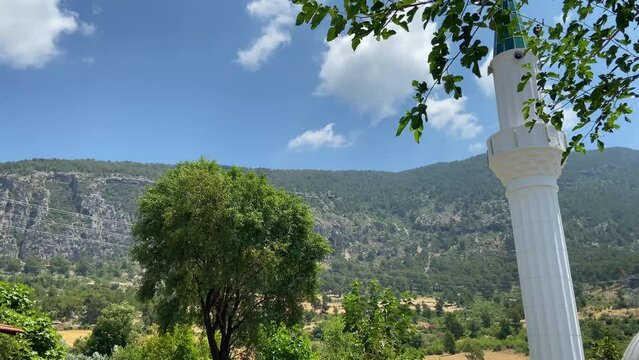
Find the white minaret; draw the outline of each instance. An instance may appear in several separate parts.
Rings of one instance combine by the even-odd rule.
[[[517,36],[505,29],[496,31],[495,54],[489,69],[493,74],[498,108],[500,131],[490,137],[487,143],[489,166],[505,186],[510,208],[531,360],[584,360],[584,355],[570,270],[558,200],[558,189],[557,180],[561,173],[561,156],[566,146],[566,135],[552,126],[539,122],[531,129],[526,126],[522,111],[524,100],[538,97],[535,78],[537,58],[531,53],[525,51],[526,45],[523,37]],[[532,79],[521,93],[516,90],[523,75],[530,70],[522,68],[522,64],[531,64]],[[504,0],[503,6],[511,10],[511,18],[519,20],[514,0]]]

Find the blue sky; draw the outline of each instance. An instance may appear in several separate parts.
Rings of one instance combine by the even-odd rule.
[[[464,101],[455,102],[438,93],[432,102],[433,117],[420,145],[414,143],[410,135],[394,137],[398,117],[410,104],[410,81],[427,73],[426,61],[430,31],[402,33],[386,43],[364,42],[355,54],[344,37],[326,45],[323,32],[292,25],[296,9],[286,0],[194,0],[172,1],[142,0],[4,0],[0,1],[0,107],[0,162],[32,158],[87,158],[172,163],[204,156],[224,164],[254,167],[287,168],[403,170],[442,161],[460,160],[483,152],[484,140],[497,130],[496,106],[489,77],[480,82],[467,76]],[[607,145],[639,148],[639,124],[623,125],[623,132],[606,138]],[[547,19],[547,24],[560,13],[558,1],[546,1],[529,6],[527,15]],[[492,41],[492,34],[483,34],[484,40]]]

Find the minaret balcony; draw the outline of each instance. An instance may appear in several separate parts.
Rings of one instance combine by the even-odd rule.
[[[490,167],[506,187],[516,179],[535,177],[546,177],[555,180],[560,176],[562,167],[561,162],[561,156],[567,145],[566,133],[557,130],[551,125],[537,122],[531,129],[525,125],[504,129],[493,135],[487,141],[488,162]]]

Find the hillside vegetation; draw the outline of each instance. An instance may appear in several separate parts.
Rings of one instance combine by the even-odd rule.
[[[458,296],[477,291],[488,294],[498,289],[509,289],[518,282],[509,213],[502,186],[487,167],[484,155],[462,161],[437,164],[403,172],[288,170],[256,169],[275,184],[299,195],[312,207],[318,231],[325,236],[335,250],[327,262],[322,284],[325,291],[343,292],[354,278],[378,278],[382,285],[422,293],[447,291]],[[127,259],[131,242],[129,228],[135,217],[136,201],[147,185],[168,169],[169,165],[85,160],[36,160],[0,164],[0,252],[26,262],[34,258],[52,259],[59,255],[73,261],[120,260]],[[613,147],[603,153],[595,152],[571,157],[560,180],[560,200],[574,280],[579,284],[623,283],[628,275],[639,273],[639,151]]]

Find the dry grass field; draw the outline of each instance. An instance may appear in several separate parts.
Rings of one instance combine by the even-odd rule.
[[[76,330],[58,330],[57,332],[70,347],[74,344],[76,340],[82,337],[90,336],[91,330],[85,329],[78,329]]]
[[[423,297],[417,297],[413,299],[413,304],[419,304],[423,306],[424,305],[428,306],[430,309],[434,311],[437,303],[436,299],[432,297],[425,297],[421,296]],[[447,312],[453,312],[461,310],[462,309],[454,305],[446,303],[445,305],[444,303],[444,311]]]
[[[484,353],[484,360],[529,360],[528,356],[521,354],[507,351],[497,352],[488,351]],[[434,355],[428,356],[423,360],[466,360],[466,354],[460,353],[461,354],[449,355]]]
[[[596,318],[606,315],[613,317],[617,317],[621,318],[626,317],[635,318],[639,318],[639,308],[627,308],[625,309],[605,309],[598,311],[594,313]]]

